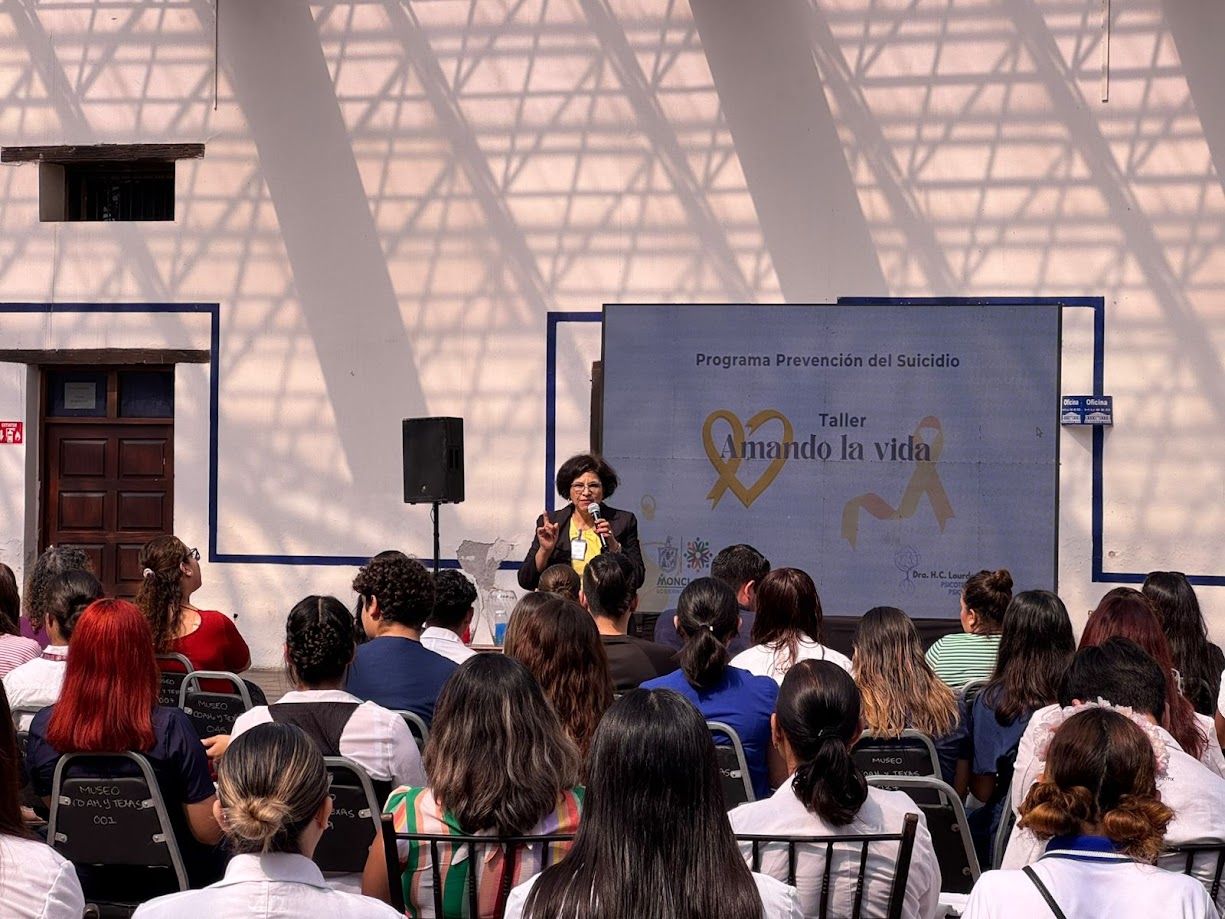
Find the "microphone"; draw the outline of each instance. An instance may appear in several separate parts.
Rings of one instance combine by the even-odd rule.
[[[588,507],[588,512],[594,523],[602,519],[601,514],[601,509],[599,503],[591,503]],[[608,549],[607,541],[603,534],[596,533],[599,537],[602,552]]]

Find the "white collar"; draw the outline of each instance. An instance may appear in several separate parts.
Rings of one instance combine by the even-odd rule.
[[[426,628],[422,633],[422,640],[428,638],[457,644],[466,647],[463,643],[461,638],[449,629],[431,626]]]
[[[251,881],[277,881],[303,884],[324,889],[329,888],[321,871],[312,860],[300,854],[280,853],[242,854],[233,857],[227,866],[224,879],[210,886],[221,887]]]
[[[279,699],[279,703],[291,703],[350,702],[361,703],[363,700],[343,690],[335,689],[327,689],[325,690],[292,690],[286,693]]]

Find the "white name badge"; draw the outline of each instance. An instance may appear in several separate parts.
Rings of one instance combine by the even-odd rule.
[[[580,561],[584,559],[586,555],[588,546],[586,541],[581,536],[571,540],[571,557],[572,561]]]

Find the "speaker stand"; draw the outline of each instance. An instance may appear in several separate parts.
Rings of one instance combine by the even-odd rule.
[[[440,545],[439,514],[440,502],[435,501],[432,504],[431,516],[433,529],[433,572],[436,576],[439,572],[440,560]]]

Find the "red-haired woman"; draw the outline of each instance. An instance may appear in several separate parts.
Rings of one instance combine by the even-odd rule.
[[[1080,641],[1079,648],[1098,646],[1115,636],[1129,639],[1157,661],[1166,676],[1166,705],[1162,726],[1172,735],[1184,752],[1199,759],[1214,772],[1225,777],[1225,762],[1217,745],[1208,741],[1215,738],[1215,729],[1211,719],[1197,715],[1191,702],[1179,689],[1179,679],[1173,666],[1170,650],[1156,611],[1149,598],[1134,588],[1121,587],[1108,591],[1091,614]]]
[[[34,791],[49,802],[55,766],[62,755],[75,752],[139,752],[148,759],[167,805],[193,886],[218,879],[222,866],[213,848],[223,835],[212,814],[215,793],[205,752],[187,716],[180,709],[157,706],[158,675],[149,625],[137,607],[124,600],[98,599],[83,612],[76,626],[59,703],[42,710],[31,724],[26,758]],[[102,886],[138,884],[127,872],[111,868],[83,879],[89,896],[102,896]],[[114,761],[115,774],[131,773],[131,764]]]

